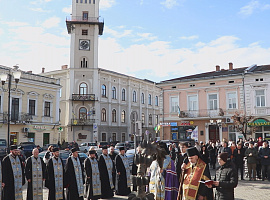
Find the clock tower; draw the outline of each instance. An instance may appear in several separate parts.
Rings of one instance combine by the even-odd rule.
[[[70,68],[98,68],[98,35],[103,35],[104,22],[99,15],[99,0],[72,0],[72,13],[70,17],[67,17],[66,22],[68,33],[71,34],[70,59]]]

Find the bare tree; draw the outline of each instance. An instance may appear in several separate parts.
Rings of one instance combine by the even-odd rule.
[[[238,131],[243,134],[245,140],[246,138],[247,140],[247,133],[248,123],[255,117],[253,116],[240,115],[238,112],[235,112],[235,115],[234,115],[230,118],[233,119],[235,127],[236,127],[237,131]],[[255,127],[253,127],[249,130],[252,132],[256,131],[255,130]]]

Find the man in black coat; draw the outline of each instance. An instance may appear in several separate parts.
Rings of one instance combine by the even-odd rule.
[[[65,200],[64,189],[64,165],[62,160],[59,156],[59,148],[54,148],[53,150],[53,154],[52,158],[49,159],[47,166],[47,177],[45,182],[45,186],[49,189],[48,200],[54,200],[58,199]]]
[[[232,152],[231,154],[231,149],[232,148],[228,147],[228,142],[224,141],[222,144],[222,147],[219,148],[218,153],[218,154],[226,152],[228,153],[228,158],[230,159]]]
[[[10,150],[10,154],[6,156],[3,160],[2,166],[3,174],[3,182],[5,186],[3,190],[3,200],[15,200],[19,198],[22,199],[22,187],[25,183],[25,180],[24,167],[21,160],[19,159],[18,155],[19,151],[17,147],[17,145],[11,145]]]
[[[218,155],[218,162],[220,166],[216,172],[215,178],[213,184],[213,185],[216,189],[215,196],[215,200],[234,200],[234,188],[237,186],[238,182],[238,178],[236,170],[233,165],[233,163],[229,160],[227,160],[228,156],[227,152]],[[208,187],[212,187],[212,184],[211,186]]]
[[[178,150],[177,155],[175,161],[176,170],[178,181],[180,182],[181,173],[182,173],[181,167],[183,163],[187,164],[188,163],[188,159],[187,156],[186,151],[188,147],[188,143],[186,142],[182,142],[180,143],[179,144],[179,152]]]
[[[233,156],[233,161],[234,161],[237,172],[237,174],[240,168],[241,180],[244,180],[244,164],[245,150],[242,145],[242,143],[238,143],[236,149],[234,149]]]
[[[32,200],[34,199],[33,197],[35,196],[37,198],[43,199],[43,182],[45,179],[46,173],[45,175],[46,169],[45,165],[42,159],[38,157],[39,151],[36,147],[32,152],[33,155],[31,157],[27,158],[26,163],[25,172],[26,180],[28,181],[27,196],[27,200]]]
[[[262,172],[262,180],[263,182],[267,174],[268,181],[270,181],[270,149],[268,145],[268,141],[264,141],[263,144],[264,145],[260,148],[258,156],[261,158]]]
[[[112,160],[113,164],[114,165],[112,174],[113,176],[113,183],[115,187],[116,176],[115,165],[115,159],[118,154],[114,151],[114,147],[112,146],[110,146],[110,150],[109,155]]]
[[[65,169],[65,184],[67,187],[67,200],[83,200],[84,194],[84,181],[83,168],[80,160],[78,156],[78,149],[74,147],[74,148],[71,149],[72,155],[67,159]]]

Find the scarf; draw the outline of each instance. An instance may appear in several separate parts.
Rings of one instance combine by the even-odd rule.
[[[9,157],[11,164],[12,169],[13,171],[14,181],[14,185],[15,199],[18,200],[23,200],[22,189],[22,172],[21,163],[18,156],[15,157],[15,158],[10,154],[9,153]]]
[[[127,187],[130,187],[131,186],[130,171],[129,163],[128,159],[126,155],[122,156],[124,155],[119,154],[125,167],[126,171],[127,185]]]
[[[112,176],[113,164],[111,159],[110,156],[102,154],[103,157],[105,161],[108,173],[110,185],[111,189],[113,189],[114,185],[113,186]]]
[[[96,159],[93,159],[93,161],[90,157],[89,159],[91,164],[92,170],[92,184],[93,196],[96,196],[101,195],[101,189],[100,178],[100,174],[98,166],[98,163]]]
[[[32,184],[33,200],[43,200],[43,178],[41,161],[39,157],[36,160],[33,155],[32,157],[31,155],[32,167]]]
[[[81,166],[79,158],[77,158],[77,160],[72,156],[71,155],[71,159],[73,163],[75,175],[76,178],[77,186],[79,197],[84,196],[84,189],[83,180]]]
[[[58,200],[63,199],[63,168],[62,163],[60,158],[59,157],[57,161],[55,157],[52,158],[52,159],[54,171],[55,183],[55,199]]]

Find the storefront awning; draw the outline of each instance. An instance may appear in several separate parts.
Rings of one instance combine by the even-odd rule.
[[[258,119],[252,122],[247,123],[249,127],[260,126],[270,126],[270,122],[264,119]]]

